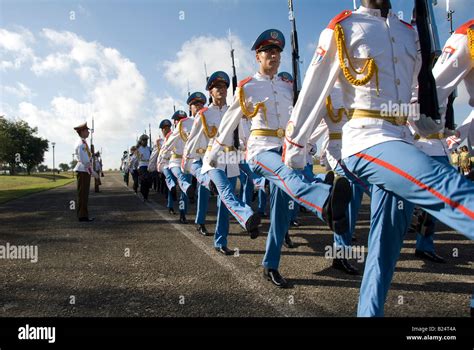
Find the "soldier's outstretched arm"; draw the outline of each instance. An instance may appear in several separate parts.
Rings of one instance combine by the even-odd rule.
[[[203,128],[201,114],[199,113],[195,119],[186,143],[184,147],[182,163],[182,171],[186,173],[190,173],[190,167],[192,163],[198,156],[196,152],[198,147],[198,145],[202,143],[201,141],[206,139]]]
[[[326,98],[332,89],[341,70],[339,64],[337,56],[337,47],[334,32],[334,30],[328,27],[321,34],[317,50],[314,56],[311,64],[306,73],[301,92],[295,105],[286,129],[285,148],[283,159],[286,165],[293,168],[303,168],[306,163],[305,145],[315,125],[319,124],[322,118],[321,110],[325,107]]]
[[[464,79],[465,80],[466,86],[471,85],[471,93],[470,97],[473,102],[474,100],[474,90],[472,85],[474,85],[474,75],[472,69],[474,65],[474,61],[471,57],[468,46],[467,37],[461,38],[452,36],[445,44],[442,55],[433,68],[433,75],[436,81],[439,102],[440,106],[446,106],[448,97],[454,90],[459,83]],[[472,77],[472,79],[465,79],[468,75]]]
[[[158,158],[158,162],[160,163],[165,159],[166,159],[170,158],[170,154],[172,149],[177,141],[178,137],[180,137],[179,133],[179,129],[177,126],[176,128],[169,137],[168,137],[160,151],[159,157]]]
[[[326,123],[323,119],[317,126],[311,134],[309,138],[307,143],[311,145],[316,145],[320,138],[324,136],[324,134],[328,132],[328,127]]]
[[[217,135],[212,146],[212,149],[205,154],[204,161],[213,166],[217,165],[217,160],[219,156],[220,151],[222,151],[224,147],[233,145],[233,139],[234,131],[237,127],[243,115],[240,105],[238,94],[236,94],[236,97],[230,107],[226,112],[222,118],[221,122],[218,129]]]

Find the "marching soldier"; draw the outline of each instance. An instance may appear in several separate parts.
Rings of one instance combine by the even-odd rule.
[[[283,34],[279,30],[271,29],[262,33],[255,42],[252,48],[256,53],[256,59],[259,64],[259,70],[255,75],[239,82],[235,100],[223,117],[212,149],[205,155],[204,162],[211,165],[216,164],[224,149],[233,144],[233,133],[243,116],[251,120],[251,132],[247,145],[246,159],[253,171],[269,180],[270,184],[270,229],[268,235],[265,255],[263,261],[264,277],[275,285],[284,288],[288,286],[288,282],[278,272],[281,253],[281,247],[290,222],[289,211],[289,202],[293,200],[308,208],[320,218],[326,221],[331,228],[343,233],[347,228],[346,208],[350,200],[350,187],[347,179],[339,178],[333,186],[322,183],[313,183],[306,180],[302,174],[287,167],[282,162],[283,140],[292,105],[293,93],[291,84],[277,76],[281,55],[285,42]]]
[[[133,182],[133,189],[136,194],[138,193],[139,180],[138,171],[138,163],[137,148],[136,146],[132,146],[130,150],[129,171],[131,173]]]
[[[165,182],[168,189],[167,194],[167,207],[170,214],[175,214],[174,210],[174,206],[173,202],[177,200],[176,179],[169,169],[169,161],[164,160],[160,166],[157,158],[157,170],[162,173],[165,178]],[[162,135],[164,138],[163,144],[160,145],[160,149],[158,152],[158,158],[162,148],[164,144],[172,133],[171,129],[172,125],[171,120],[165,119],[160,122],[159,127],[162,131]]]
[[[239,162],[241,185],[241,194],[240,199],[246,204],[250,206],[256,195],[258,199],[258,207],[257,212],[261,218],[266,217],[265,213],[267,200],[267,196],[265,190],[265,178],[262,177],[254,173],[245,159],[241,159],[240,164]],[[246,151],[246,146],[251,130],[250,131],[251,124],[250,120],[246,118],[242,118],[240,122],[240,134],[239,132],[241,146],[244,151]]]
[[[457,29],[445,44],[442,55],[437,61],[433,69],[433,74],[437,84],[437,88],[440,104],[443,109],[446,105],[449,94],[453,91],[457,84],[464,79],[469,90],[474,97],[474,78],[468,78],[469,74],[472,70],[473,60],[469,51],[469,43],[468,34],[470,27],[474,27],[474,20],[471,20]],[[435,253],[434,240],[435,226],[437,219],[423,211],[419,218],[420,222],[417,228],[417,238],[415,254],[417,257],[439,263],[444,263],[445,259]],[[450,165],[449,152],[445,137],[450,136],[443,132],[440,132],[425,136],[415,135],[415,145],[421,150],[434,159],[446,165]],[[445,115],[442,116],[441,124],[445,124]]]
[[[320,137],[324,135],[323,148],[328,167],[342,176],[347,176],[351,183],[352,193],[352,199],[349,206],[349,230],[343,234],[338,234],[334,233],[334,244],[335,252],[342,250],[344,253],[350,251],[358,213],[361,205],[364,191],[370,195],[369,186],[351,174],[346,174],[341,161],[342,133],[343,126],[348,122],[347,112],[344,107],[342,94],[340,84],[336,82],[330,94],[326,99],[325,108],[321,109],[322,118],[321,122],[311,135],[307,145],[315,144]],[[358,275],[358,269],[349,262],[345,253],[343,258],[338,258],[334,257],[332,266],[337,269],[351,275]]]
[[[158,177],[159,179],[157,168],[157,160],[159,152],[161,148],[161,142],[162,140],[158,137],[155,142],[155,146],[152,150],[150,157],[150,160],[149,160],[147,169],[150,175],[152,184],[152,188],[156,191],[158,191]]]
[[[451,167],[437,162],[407,142],[407,116],[391,110],[404,110],[404,106],[410,104],[413,82],[418,75],[419,65],[416,31],[408,24],[401,21],[391,9],[390,0],[362,0],[362,5],[356,12],[344,11],[333,19],[321,35],[317,51],[307,72],[303,87],[287,127],[285,162],[290,167],[300,168],[304,166],[305,143],[313,126],[321,121],[320,112],[336,80],[340,80],[345,106],[348,110],[350,119],[343,127],[342,141],[342,157],[345,168],[363,181],[371,184],[371,229],[369,234],[368,253],[359,299],[358,316],[383,316],[384,304],[413,208],[412,203],[421,207],[437,218],[470,238],[474,239],[474,185],[462,177]],[[426,116],[420,115],[414,123],[423,136],[440,131],[440,126]]]
[[[188,138],[188,136],[193,124],[193,118],[188,118],[186,112],[178,109],[173,115],[171,119],[175,121],[175,129],[167,138],[160,152],[158,159],[159,166],[161,169],[161,164],[168,162],[168,166],[171,172],[177,180],[178,184],[181,189],[181,195],[179,203],[180,215],[179,223],[187,224],[186,216],[189,199],[194,196],[194,189],[191,183],[192,179],[190,174],[184,174],[181,170],[181,163],[183,155],[184,146]]]
[[[129,158],[128,151],[124,151],[122,156],[120,170],[121,170],[123,175],[123,179],[127,186],[128,188],[129,182],[129,172],[128,168],[129,162]]]
[[[138,145],[137,146],[138,173],[140,184],[140,192],[143,198],[143,201],[148,202],[148,196],[151,185],[150,175],[148,171],[148,165],[151,154],[150,146],[148,148],[148,135],[144,134],[140,136]]]
[[[258,215],[254,214],[250,207],[246,205],[236,197],[234,192],[237,178],[240,172],[238,154],[234,146],[225,147],[224,160],[219,162],[216,167],[204,166],[198,161],[202,155],[205,155],[214,142],[222,117],[229,108],[226,104],[227,90],[230,84],[230,80],[226,72],[218,71],[211,75],[207,83],[206,90],[210,91],[213,101],[209,107],[200,110],[198,116],[195,120],[184,154],[183,169],[189,169],[189,163],[199,181],[203,183],[209,182],[209,179],[213,181],[219,193],[217,200],[218,213],[214,239],[214,246],[217,251],[225,255],[233,255],[234,251],[227,247],[227,238],[229,230],[229,211],[231,211],[239,223],[248,230],[252,238],[256,238],[260,221]]]
[[[98,176],[92,168],[92,154],[86,140],[90,133],[86,122],[78,126],[74,127],[80,138],[75,147],[75,154],[77,163],[74,169],[76,173],[77,183],[77,217],[80,222],[90,222],[94,220],[94,218],[89,217],[88,208],[88,201],[90,186],[91,175]]]
[[[206,216],[210,196],[209,181],[205,179],[201,176],[202,160],[202,156],[207,148],[207,144],[203,144],[199,149],[201,151],[196,154],[191,167],[191,174],[196,178],[197,182],[198,203],[197,204],[195,222],[197,226],[196,228],[199,233],[205,236],[209,234],[205,226]],[[190,107],[190,110],[196,124],[197,113],[203,108],[207,101],[206,96],[200,92],[194,92],[187,98],[187,103]],[[193,136],[194,124],[184,148],[182,162],[185,162],[188,145],[193,142]]]

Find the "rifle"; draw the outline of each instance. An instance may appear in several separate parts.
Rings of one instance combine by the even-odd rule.
[[[187,89],[188,87],[187,91],[188,89],[187,95],[189,99],[190,94],[189,81],[188,79],[187,84]],[[191,106],[189,106],[189,116],[192,116],[192,113]]]
[[[149,135],[150,149],[153,147],[152,142],[151,135],[152,137],[151,132],[151,125],[149,122]]]
[[[204,61],[204,66],[206,81],[206,85],[209,79],[209,77],[207,71],[207,66],[205,62]],[[212,102],[212,97],[210,93],[209,94],[209,100],[208,104],[209,106]]]
[[[418,32],[421,51],[422,64],[420,72],[418,76],[418,101],[420,109],[420,113],[430,117],[438,123],[440,123],[439,104],[437,93],[436,83],[432,73],[432,69],[436,59],[438,58],[441,52],[434,15],[432,4],[432,0],[415,0],[415,11],[416,25]]]
[[[293,84],[294,103],[295,105],[301,88],[300,74],[299,65],[299,56],[298,37],[296,27],[296,23],[294,13],[293,4],[293,0],[288,0],[289,14],[289,19],[292,24],[291,38],[292,50],[292,65],[293,79],[294,83]]]
[[[92,156],[91,158],[92,168],[94,172],[95,170],[95,150],[93,142],[94,126],[94,117],[92,116],[91,134],[91,146],[90,148]]]
[[[455,130],[456,126],[455,127],[454,116],[454,106],[453,108],[454,101],[457,96],[457,88],[455,88],[453,92],[448,96],[448,101],[446,109],[445,123],[445,127],[451,130]],[[447,0],[446,4],[447,8],[447,19],[450,23],[450,34],[451,36],[454,32],[453,27],[453,15],[454,11],[450,9],[449,2],[449,0]]]
[[[237,86],[237,79],[235,63],[234,54],[234,50],[232,46],[231,33],[229,28],[229,36],[230,46],[231,50],[230,51],[232,63],[232,93],[234,97]],[[239,136],[239,127],[237,126],[238,127],[234,130],[233,137],[233,143],[235,148],[238,149],[239,145],[240,145]]]

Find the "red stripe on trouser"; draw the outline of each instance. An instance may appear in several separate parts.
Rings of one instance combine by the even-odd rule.
[[[222,198],[222,196],[220,196],[221,198],[222,203],[223,203],[228,210],[233,213],[234,216],[238,218],[239,221],[245,225],[245,223],[242,217],[238,215],[235,211],[232,210]]]
[[[268,171],[278,178],[283,184],[288,194],[295,199],[299,201],[308,205],[309,206],[314,208],[320,212],[322,212],[322,208],[314,204],[294,195],[288,187],[285,182],[279,175],[275,173],[270,169],[261,163],[257,161],[254,162],[259,165]]]
[[[446,197],[434,189],[423,183],[407,173],[400,169],[384,161],[363,153],[357,153],[356,156],[372,162],[385,168],[407,179],[415,184],[421,188],[428,191],[441,200],[450,206],[454,209],[458,209],[467,216],[474,220],[474,212],[465,207],[461,204]]]

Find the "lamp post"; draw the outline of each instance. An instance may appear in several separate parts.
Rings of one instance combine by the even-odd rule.
[[[53,170],[52,168],[53,174],[53,181],[57,181],[55,179],[55,144],[57,143],[53,142],[52,141],[53,151]]]

